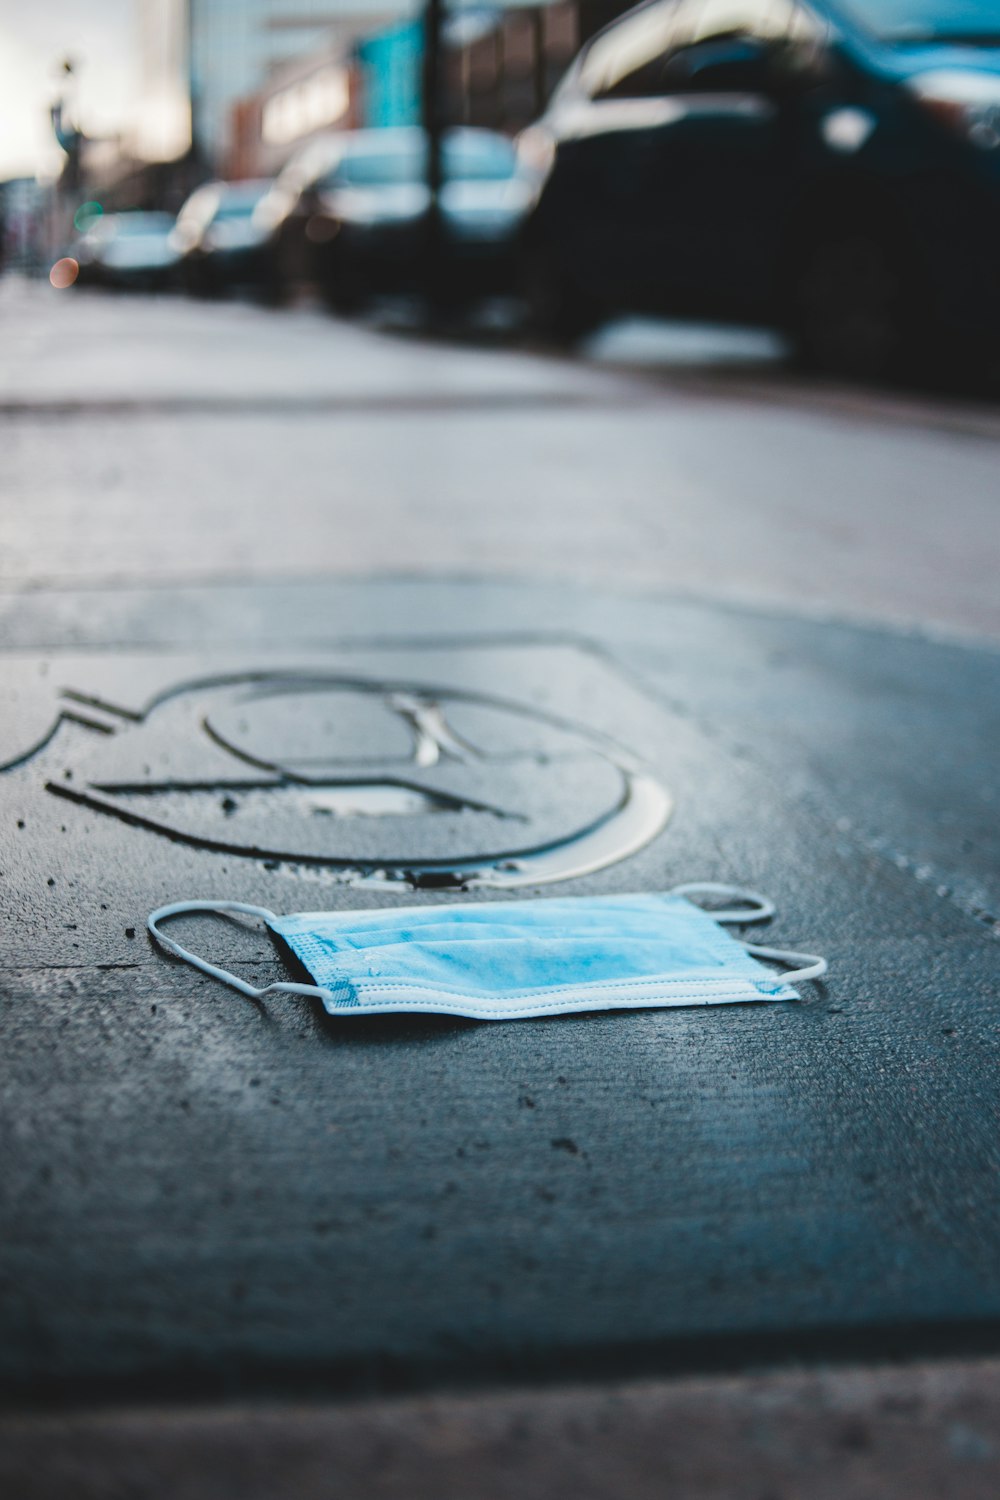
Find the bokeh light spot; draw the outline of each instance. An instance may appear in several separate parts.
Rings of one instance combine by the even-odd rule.
[[[79,263],[71,257],[66,257],[57,261],[52,267],[49,274],[49,279],[52,286],[57,289],[65,289],[73,285],[77,279],[79,272]]]
[[[102,216],[104,211],[102,206],[99,202],[92,200],[83,203],[75,212],[73,221],[75,229],[79,232],[83,233],[91,227],[94,221]]]

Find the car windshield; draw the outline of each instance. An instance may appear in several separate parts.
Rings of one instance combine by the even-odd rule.
[[[215,221],[246,219],[250,218],[267,189],[266,185],[249,192],[233,193],[223,195],[216,209],[214,216]]]
[[[263,194],[259,192],[257,198],[250,198],[238,199],[234,202],[223,200],[216,209],[216,222],[220,219],[250,219]]]
[[[323,187],[378,187],[410,184],[423,181],[426,173],[426,147],[422,137],[416,136],[403,143],[380,149],[373,148],[349,150],[334,169],[322,180]],[[502,137],[470,135],[454,137],[444,141],[443,166],[445,179],[449,181],[501,181],[512,177],[517,160],[512,145]]]
[[[159,235],[167,234],[173,226],[174,220],[170,214],[154,212],[132,212],[113,216],[107,221],[113,234],[117,237]]]
[[[486,135],[480,136],[471,135],[461,137],[445,142],[444,165],[446,177],[461,180],[504,180],[514,174],[516,163],[516,155],[510,142],[503,137]]]
[[[1000,0],[848,0],[845,9],[868,30],[884,40],[903,42],[939,41],[982,45],[1000,45]]]
[[[398,185],[414,182],[421,177],[423,165],[423,153],[417,143],[410,145],[380,150],[350,150],[324,180],[324,186],[337,187],[348,186],[369,187]]]

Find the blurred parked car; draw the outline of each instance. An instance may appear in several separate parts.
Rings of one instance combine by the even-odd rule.
[[[523,242],[525,283],[537,323],[553,335],[572,338],[618,310],[780,323],[791,330],[806,361],[843,373],[878,375],[940,360],[981,360],[997,353],[1000,322],[1000,0],[765,0],[650,0],[600,33],[580,54],[540,122],[524,133],[518,149],[540,184]]]
[[[179,258],[170,238],[174,223],[173,215],[161,212],[128,211],[95,217],[73,246],[70,253],[79,265],[78,284],[89,284],[126,289],[161,289],[173,283]]]
[[[314,282],[334,309],[354,309],[373,294],[419,290],[429,194],[426,183],[427,149],[423,132],[415,128],[350,131],[312,142],[288,164],[257,211],[257,220],[269,230],[272,271],[278,286],[285,289],[303,279]],[[495,133],[476,129],[454,129],[446,133],[442,151],[444,184],[440,195],[442,278],[451,297],[464,298],[508,289],[512,282],[516,235],[531,194],[510,140]]]
[[[254,219],[254,211],[271,184],[270,180],[251,180],[236,182],[210,182],[200,187],[188,198],[178,216],[171,241],[180,258],[181,282],[185,289],[197,295],[217,295],[236,287],[260,285],[264,279],[267,233]]]

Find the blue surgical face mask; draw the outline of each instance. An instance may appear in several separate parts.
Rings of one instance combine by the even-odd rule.
[[[180,902],[156,910],[147,921],[152,936],[167,951],[255,999],[280,992],[318,997],[331,1015],[355,1016],[394,1012],[443,1013],[484,1020],[520,1019],[571,1012],[798,999],[793,985],[823,975],[827,961],[815,956],[741,943],[725,930],[727,924],[760,921],[772,916],[773,904],[752,892],[705,883],[677,887],[668,893],[599,897],[577,897],[282,915],[242,903]],[[260,990],[188,951],[158,930],[163,919],[190,912],[214,912],[259,917],[283,940],[313,977],[315,984],[275,983]],[[763,966],[761,958],[793,967],[781,975]],[[731,903],[709,911],[695,903],[697,898]]]

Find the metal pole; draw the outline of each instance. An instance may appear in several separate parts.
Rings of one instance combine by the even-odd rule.
[[[426,178],[428,190],[428,204],[425,224],[424,243],[423,288],[430,312],[439,308],[443,299],[444,283],[444,239],[441,205],[441,191],[444,179],[443,138],[445,123],[445,98],[443,56],[443,25],[445,17],[445,0],[426,0],[424,14],[423,101],[423,122],[427,152]]]
[[[187,0],[185,11],[186,34],[185,41],[185,57],[190,115],[190,136],[189,159],[196,165],[200,165],[202,148],[200,81],[198,74],[198,62],[196,32],[198,21],[196,13],[196,0]]]
[[[534,95],[532,119],[536,119],[541,116],[547,103],[548,83],[548,67],[547,44],[544,11],[539,8],[529,14],[531,19],[533,48],[533,91]]]

